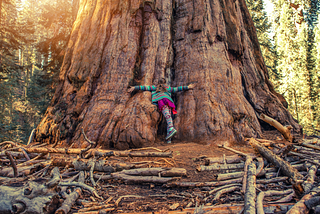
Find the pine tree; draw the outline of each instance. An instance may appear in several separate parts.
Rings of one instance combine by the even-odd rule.
[[[269,22],[267,14],[264,8],[264,4],[263,0],[246,0],[247,6],[250,12],[252,18],[254,22],[256,28],[258,40],[259,40],[260,46],[268,71],[270,79],[274,84],[276,89],[277,88],[279,79],[279,75],[276,68],[276,51],[274,46],[271,41],[273,40],[270,38],[271,28],[271,23]]]
[[[21,83],[21,75],[22,67],[19,63],[19,49],[26,40],[23,34],[30,32],[28,27],[29,23],[21,23],[19,17],[19,4],[14,0],[2,0],[0,3],[0,87],[1,91],[0,102],[1,106],[0,117],[0,140],[15,140],[17,135],[17,131],[19,128],[20,115],[16,110],[22,107],[17,102],[17,98],[20,94],[18,87]]]
[[[276,12],[275,33],[275,43],[278,55],[277,66],[278,72],[282,74],[281,81],[280,92],[284,95],[289,104],[289,109],[303,127],[305,133],[310,134],[314,133],[314,120],[319,111],[315,109],[314,97],[316,96],[315,90],[315,79],[317,78],[314,72],[315,61],[314,61],[312,52],[314,43],[313,38],[313,26],[316,19],[314,15],[317,10],[313,1],[303,0],[293,2],[280,0],[277,0],[272,2],[274,3]]]
[[[314,114],[314,126],[318,134],[320,131],[320,104],[320,94],[318,91],[320,87],[320,22],[318,22],[318,23],[314,28],[314,44],[312,49],[311,54],[313,57],[314,62],[313,73],[313,84],[314,91],[313,98],[313,109],[315,113]],[[320,16],[319,14],[319,18],[320,20]]]

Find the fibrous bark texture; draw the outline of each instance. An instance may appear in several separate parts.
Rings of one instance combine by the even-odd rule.
[[[156,106],[151,103],[151,92],[126,93],[129,85],[155,85],[160,77],[165,77],[171,86],[180,86],[195,83],[196,89],[175,94],[174,98],[178,113],[174,119],[174,125],[178,132],[174,139],[194,141],[222,140],[241,141],[245,137],[260,137],[263,128],[256,114],[263,113],[285,125],[292,125],[294,133],[301,133],[301,127],[294,120],[284,106],[286,101],[275,92],[268,78],[267,70],[262,57],[254,26],[244,0],[121,0],[117,1],[83,0],[80,4],[60,74],[60,82],[51,104],[37,129],[35,140],[51,143],[59,143],[76,147],[84,147],[88,145],[81,134],[82,126],[89,139],[108,148],[126,149],[151,145],[162,133],[158,132],[161,116]]]

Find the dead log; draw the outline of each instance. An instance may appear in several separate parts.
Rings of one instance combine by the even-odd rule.
[[[215,174],[214,177],[217,181],[229,180],[231,179],[238,178],[242,177],[241,178],[244,176],[244,172],[232,172],[234,173],[229,173]]]
[[[55,166],[64,166],[62,167],[68,166],[74,168],[79,171],[88,171],[91,169],[91,165],[90,160],[86,159],[82,159],[68,158],[69,159],[61,158],[57,158],[59,157],[52,159],[52,165]],[[111,162],[106,160],[100,159],[102,160],[96,160],[94,165],[94,169],[92,170],[96,171],[110,173],[117,171],[120,171],[124,169],[129,169],[134,168],[135,164],[125,163],[109,163]]]
[[[165,185],[167,187],[188,187],[192,188],[201,187],[214,187],[226,185],[236,183],[238,183],[242,181],[242,178],[238,178],[236,179],[232,179],[223,181],[213,182],[171,182]]]
[[[122,174],[134,176],[150,176],[173,177],[177,177],[186,176],[187,171],[183,168],[138,168],[140,169],[136,169],[124,170],[120,172],[116,173],[112,173],[112,177],[113,176],[116,174]]]
[[[216,163],[214,164],[209,166],[205,166],[201,165],[197,167],[197,169],[199,172],[202,171],[213,171],[228,170],[239,169],[243,169],[244,165],[244,163],[232,164],[224,164]]]
[[[108,150],[96,149],[92,149],[87,152],[91,154],[91,156],[100,157],[118,156],[121,157],[168,157],[172,158],[172,152],[137,152],[129,150],[127,151],[118,151]],[[82,150],[81,148],[57,148],[45,147],[41,147],[33,148],[35,147],[31,147],[29,148],[25,148],[28,153],[46,153],[44,154],[50,153],[71,154],[80,154]]]
[[[245,159],[241,156],[237,155],[233,155],[231,156],[226,156],[225,158],[223,157],[218,157],[204,158],[205,164],[205,165],[209,165],[215,163],[223,163],[224,159],[225,160],[227,164],[239,163],[243,161]]]
[[[257,141],[252,138],[251,138],[249,142],[250,145],[258,151],[259,151],[260,154],[270,162],[279,167],[281,171],[284,175],[288,176],[291,180],[293,184],[297,183],[297,181],[302,179],[303,177],[299,172],[298,170],[292,167],[290,163],[284,160],[278,156],[273,153],[273,152],[262,145],[260,145]]]
[[[306,205],[305,204],[306,201],[310,199],[316,194],[318,193],[314,192],[310,192],[310,193],[303,196],[300,201],[299,201],[285,214],[306,214],[308,213],[308,209]]]
[[[135,176],[127,175],[123,173],[112,173],[112,177],[118,179],[119,179],[127,183],[155,183],[164,184],[177,179],[176,177],[167,177],[149,176]]]
[[[244,172],[243,179],[242,184],[243,182],[242,188],[242,192],[245,193],[246,191],[247,175],[248,165],[252,163],[253,159],[252,160],[252,156],[246,156],[246,160],[244,166]]]
[[[308,194],[311,190],[313,187],[314,182],[315,180],[317,169],[318,167],[314,165],[310,167],[308,172],[307,179],[302,183],[303,191],[304,189],[304,194]]]
[[[43,214],[48,214],[53,213],[57,206],[59,202],[59,198],[54,188],[48,188],[48,186],[32,181],[28,181],[25,185],[20,187],[16,187],[0,186],[0,204],[6,204],[6,207],[0,206],[0,213],[22,213]]]
[[[261,114],[260,117],[260,119],[276,128],[283,136],[287,141],[292,142],[293,138],[292,134],[291,133],[292,126],[289,126],[285,127],[277,121],[272,118],[271,118],[264,114]]]
[[[248,168],[246,188],[244,199],[244,214],[255,214],[256,206],[255,202],[256,198],[256,167],[253,161],[248,166]]]
[[[271,196],[286,195],[292,193],[293,191],[292,189],[288,189],[290,190],[280,191],[271,190],[264,192],[265,191],[261,191],[258,195],[256,203],[256,209],[258,214],[264,214],[263,203],[264,196],[265,197]]]
[[[75,190],[67,196],[63,203],[60,207],[60,208],[56,210],[55,214],[65,214],[69,213],[69,212],[74,204],[75,204],[76,200],[80,197],[81,193],[82,193],[81,188],[75,188]],[[78,180],[79,183],[84,183],[85,179],[84,172],[82,172],[84,171],[80,172]]]

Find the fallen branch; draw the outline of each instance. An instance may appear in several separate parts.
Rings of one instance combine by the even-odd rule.
[[[75,186],[80,187],[89,191],[96,197],[100,199],[101,199],[101,198],[93,187],[89,187],[91,186],[85,184],[81,182],[60,182],[59,185],[62,186]]]
[[[91,156],[102,157],[116,156],[123,157],[172,157],[172,152],[135,152],[128,150],[130,151],[116,151],[108,150],[96,149],[92,149],[87,152],[89,152]],[[79,154],[81,153],[82,149],[78,148],[60,148],[40,147],[31,147],[29,148],[25,148],[28,153],[50,153],[71,154]]]
[[[302,154],[296,152],[290,151],[288,154],[296,155],[297,156],[304,159],[304,160],[309,162],[310,163],[314,164],[318,166],[320,166],[320,163],[317,161],[311,159]]]
[[[244,214],[255,214],[256,206],[255,202],[256,198],[256,167],[253,161],[248,166],[247,181],[246,185],[246,189],[244,199]]]
[[[47,181],[46,185],[48,188],[52,188],[58,185],[60,181],[60,172],[58,167],[55,167],[51,172],[52,179],[48,182]]]
[[[276,178],[266,179],[260,179],[255,182],[258,184],[266,184],[273,183],[282,182],[288,180],[288,177],[274,177]]]
[[[90,180],[94,188],[96,185],[96,183],[94,179],[93,174],[94,169],[96,160],[94,157],[93,159],[91,159],[88,163],[90,166],[91,164],[89,173],[90,177]]]
[[[282,173],[287,176],[291,179],[293,184],[297,183],[297,180],[301,180],[303,177],[299,172],[298,170],[292,167],[290,163],[275,155],[272,151],[261,145],[256,141],[252,138],[251,138],[249,142],[250,145],[254,148],[259,151],[259,153],[269,161],[281,169]]]
[[[262,173],[262,171],[264,167],[264,162],[263,158],[256,158],[258,161],[258,167],[256,171],[257,175],[256,173],[256,176],[260,176]]]
[[[287,141],[292,142],[293,138],[292,134],[291,133],[292,126],[289,126],[285,127],[277,121],[272,118],[271,118],[264,114],[261,114],[260,117],[260,119],[276,128],[283,136]]]
[[[229,180],[214,182],[171,182],[165,185],[167,187],[194,187],[192,188],[201,187],[214,187],[221,186],[229,184],[238,183],[242,181],[242,178],[236,178],[238,179],[233,179]]]
[[[183,168],[138,168],[140,169],[136,169],[124,170],[118,173],[112,173],[112,177],[113,176],[120,173],[122,174],[134,176],[150,176],[173,177],[177,177],[186,176],[187,171]]]
[[[125,182],[130,183],[158,183],[162,184],[167,183],[171,181],[175,180],[178,178],[171,177],[167,177],[149,176],[134,176],[128,175],[121,173],[113,173],[112,176],[114,178],[119,179]]]
[[[221,195],[227,193],[239,190],[242,188],[239,186],[233,186],[231,187],[225,188],[218,191],[215,195],[213,199],[213,203],[218,202],[219,198],[220,200]]]
[[[310,199],[305,201],[304,203],[306,206],[308,210],[309,210],[319,205],[320,205],[320,196],[316,196],[311,198]]]
[[[247,176],[248,168],[249,164],[251,164],[253,160],[251,156],[246,156],[246,160],[244,166],[244,172],[242,184],[243,184],[242,187],[242,192],[245,193],[246,191]]]
[[[209,166],[205,166],[201,165],[197,167],[197,170],[200,171],[211,171],[228,170],[239,169],[243,169],[244,165],[244,163],[232,164],[221,164],[217,163]]]
[[[218,147],[223,148],[232,152],[234,152],[234,153],[239,155],[245,157],[251,154],[247,154],[236,150],[224,145],[225,144],[223,144]]]
[[[12,167],[13,168],[14,176],[14,177],[18,177],[18,170],[13,158],[11,154],[9,153],[11,152],[6,151],[5,153],[9,159]]]
[[[303,191],[304,189],[304,194],[306,194],[310,192],[313,186],[315,180],[317,169],[318,167],[314,165],[310,167],[308,172],[307,179],[302,183]]]
[[[54,158],[52,161],[52,165],[55,166],[64,166],[62,167],[68,166],[74,168],[79,171],[90,171],[92,167],[92,164],[90,160],[86,159],[78,159],[70,158],[72,159],[58,158]],[[95,161],[93,171],[96,171],[110,173],[117,171],[120,171],[124,169],[129,169],[134,167],[136,165],[132,164],[119,163],[111,164],[114,166],[111,166],[107,160],[100,159]]]
[[[267,202],[270,204],[272,203],[275,204],[286,203],[292,201],[293,197],[295,196],[295,192],[293,191],[292,193],[276,201]]]
[[[212,190],[208,192],[208,196],[209,195],[215,194],[214,193],[219,191],[223,189],[235,186],[241,186],[241,184],[239,183],[232,183],[234,184],[230,184],[219,187]]]
[[[256,209],[258,214],[264,214],[263,203],[264,196],[265,197],[271,196],[286,195],[291,193],[294,191],[291,189],[283,191],[276,191],[272,190],[266,191],[267,192],[262,191],[258,194],[256,204]]]
[[[306,143],[302,143],[299,145],[304,146],[308,148],[311,148],[316,150],[320,150],[320,147],[319,146]]]
[[[306,201],[310,199],[316,194],[318,193],[315,192],[310,192],[310,193],[303,196],[300,201],[299,201],[285,214],[306,214],[308,213],[308,209],[306,205],[305,206],[305,201]]]
[[[234,172],[232,173],[226,173],[218,174],[214,175],[215,179],[218,181],[228,180],[230,179],[239,178],[244,176],[244,172]]]
[[[213,163],[223,163],[224,159],[225,160],[227,164],[238,163],[242,161],[243,161],[243,157],[238,155],[233,155],[231,156],[226,156],[225,159],[222,157],[206,158],[204,158],[205,162],[205,165],[209,165]]]
[[[126,196],[121,196],[115,201],[115,205],[118,206],[122,199],[125,198],[133,197],[136,198],[145,198],[143,196],[133,195],[124,195]]]

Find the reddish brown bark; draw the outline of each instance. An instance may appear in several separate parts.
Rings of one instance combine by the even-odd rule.
[[[62,145],[74,144],[73,147],[85,147],[86,143],[81,133],[81,126],[90,140],[105,147],[123,149],[152,145],[162,133],[157,131],[161,117],[156,106],[151,104],[151,92],[126,93],[128,85],[152,85],[161,77],[165,77],[172,87],[194,83],[198,86],[193,90],[180,92],[174,96],[178,113],[173,121],[178,133],[174,138],[178,140],[201,141],[224,139],[240,142],[245,137],[259,137],[263,128],[255,113],[263,113],[285,125],[292,125],[294,133],[301,133],[301,127],[297,124],[281,102],[282,97],[276,93],[268,79],[267,71],[261,53],[254,26],[244,0],[182,0],[178,1],[166,0],[130,0],[108,1],[86,0],[80,2],[78,15],[75,22],[60,74],[60,83],[51,104],[37,129],[35,140],[52,143],[58,142]]]

